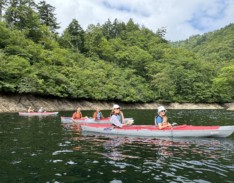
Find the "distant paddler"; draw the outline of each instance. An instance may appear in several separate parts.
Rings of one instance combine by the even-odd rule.
[[[100,120],[104,118],[103,114],[101,113],[103,112],[101,112],[99,107],[97,107],[96,110],[93,115],[94,120]]]
[[[28,113],[34,112],[34,109],[30,106],[28,109]]]
[[[76,123],[76,120],[80,119],[89,118],[87,116],[83,117],[82,114],[81,109],[79,106],[76,111],[76,112],[73,113],[72,118],[73,123]]]
[[[46,112],[43,108],[44,107],[40,107],[40,109],[38,111],[39,113]]]

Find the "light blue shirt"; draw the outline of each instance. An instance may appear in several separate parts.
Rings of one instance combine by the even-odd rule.
[[[111,124],[112,124],[118,127],[122,128],[122,123],[121,123],[116,115],[112,115],[110,119]]]

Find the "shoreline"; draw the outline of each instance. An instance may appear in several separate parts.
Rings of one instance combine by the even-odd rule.
[[[107,102],[89,101],[79,100],[57,99],[37,97],[30,95],[9,95],[9,96],[0,94],[0,113],[9,112],[16,112],[27,111],[28,107],[31,106],[37,110],[42,107],[47,111],[74,111],[77,107],[81,107],[83,111],[84,110],[95,110],[96,107],[98,107],[102,110],[108,110],[112,109],[114,102]],[[124,109],[156,109],[160,105],[164,105],[168,109],[223,109],[230,110],[234,111],[234,103],[228,103],[220,105],[215,103],[213,104],[196,103],[198,104],[190,103],[173,103],[165,104],[153,102],[154,103],[121,103],[117,103]]]

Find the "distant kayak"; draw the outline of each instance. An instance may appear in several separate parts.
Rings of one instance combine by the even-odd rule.
[[[127,136],[148,137],[226,137],[230,136],[233,132],[234,130],[234,126],[201,126],[183,125],[173,126],[175,127],[169,128],[169,127],[162,130],[158,129],[159,128],[154,125],[137,125],[125,126],[122,128],[113,128],[113,126],[106,124],[83,124],[82,123],[81,128],[83,132],[92,132],[105,134],[122,135]]]
[[[22,116],[51,116],[56,115],[59,113],[57,112],[19,112],[19,115]]]
[[[82,119],[78,119],[74,120],[74,122],[79,123],[92,123],[96,124],[94,123],[103,124],[110,124],[110,118],[103,118],[99,120],[95,120],[94,118],[80,118]],[[61,122],[64,123],[72,123],[73,121],[71,117],[66,117],[62,116],[61,118]],[[127,121],[131,119],[132,120],[134,119],[132,118],[125,118],[125,121]]]

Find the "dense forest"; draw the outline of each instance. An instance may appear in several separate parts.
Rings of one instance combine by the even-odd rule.
[[[154,31],[136,23],[131,19],[125,23],[117,19],[113,21],[108,20],[102,25],[89,25],[85,31],[74,18],[61,35],[57,32],[60,27],[55,14],[55,8],[45,1],[41,1],[37,4],[32,0],[0,0],[0,94],[26,94],[49,97],[105,101],[138,102],[192,102],[213,103],[234,102],[234,24],[229,25],[222,29],[202,35],[193,36],[185,41],[173,42],[165,40],[166,28],[160,28]]]

